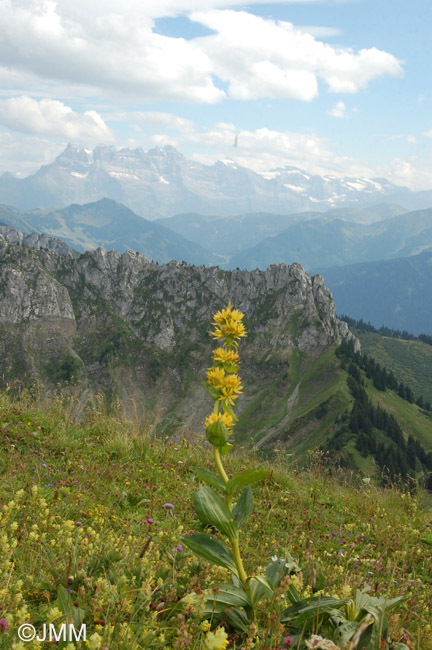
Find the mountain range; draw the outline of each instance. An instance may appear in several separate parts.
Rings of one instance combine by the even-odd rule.
[[[74,203],[90,203],[106,197],[122,203],[146,218],[169,217],[182,212],[197,212],[202,214],[223,216],[263,211],[280,214],[309,211],[322,211],[339,207],[360,208],[383,202],[402,204],[408,211],[432,206],[432,192],[411,192],[408,188],[396,186],[384,178],[373,179],[314,175],[293,167],[280,168],[261,173],[242,167],[232,160],[219,161],[209,166],[188,159],[171,146],[159,147],[145,152],[142,148],[117,150],[114,146],[101,146],[91,149],[71,144],[52,163],[43,166],[35,173],[25,178],[17,178],[7,172],[0,177],[0,203],[24,210],[39,208],[62,208]]]
[[[162,263],[175,259],[180,261],[185,260],[192,264],[216,264],[220,258],[197,244],[187,240],[182,236],[164,226],[140,217],[125,206],[108,199],[102,199],[94,203],[82,205],[74,204],[62,209],[52,210],[34,210],[23,213],[5,206],[0,206],[0,223],[14,227],[24,233],[36,231],[61,239],[77,251],[91,250],[101,246],[108,250],[123,252],[129,249],[141,252],[150,259]]]

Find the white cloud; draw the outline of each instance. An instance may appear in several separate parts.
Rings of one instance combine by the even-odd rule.
[[[114,136],[101,117],[96,111],[90,110],[80,114],[75,113],[71,108],[58,101],[50,99],[43,99],[39,101],[26,96],[19,96],[0,101],[0,123],[13,131],[17,131],[29,134],[37,134],[70,140],[90,143],[112,141]]]
[[[184,151],[191,150],[191,158],[208,165],[225,158],[231,158],[240,165],[260,172],[283,166],[293,166],[302,168],[311,173],[324,174],[330,173],[342,176],[351,175],[372,176],[372,170],[360,162],[348,157],[336,157],[331,150],[331,142],[313,133],[300,133],[262,128],[254,130],[239,130],[234,124],[221,122],[208,127],[199,127],[189,120],[187,129],[182,128],[180,120],[175,130],[176,116],[164,113],[164,123],[170,123],[173,128],[172,135],[165,132],[153,134],[148,141],[151,146],[162,146],[170,144]]]
[[[341,30],[336,28],[331,27],[308,25],[302,25],[297,28],[305,33],[309,34],[315,38],[329,38],[341,35]]]
[[[194,124],[192,120],[180,117],[170,113],[153,111],[135,111],[130,112],[120,112],[109,114],[105,114],[105,118],[107,121],[114,122],[118,121],[123,122],[129,122],[142,123],[157,127],[163,127],[170,130],[180,130],[185,132],[194,128]]]
[[[303,32],[288,22],[265,19],[242,11],[215,10],[191,13],[191,18],[217,33],[196,39],[213,64],[214,74],[229,85],[229,93],[232,98],[245,100],[261,97],[288,97],[309,101],[318,95],[318,79],[324,80],[331,92],[354,93],[365,87],[372,79],[384,75],[398,75],[402,73],[402,67],[394,56],[376,48],[364,49],[356,53],[348,49],[338,49],[317,40],[311,35]]]
[[[83,0],[0,0],[0,58],[4,76],[8,70],[15,74],[58,83],[71,83],[101,90],[109,96],[135,95],[145,102],[164,100],[215,104],[226,97],[217,79],[228,84],[231,98],[244,100],[262,97],[289,98],[309,101],[318,95],[318,79],[324,80],[332,92],[357,92],[377,76],[399,74],[402,67],[392,55],[374,48],[353,52],[349,50],[338,50],[287,22],[265,19],[246,12],[220,9],[193,11],[191,18],[212,30],[216,34],[189,40],[165,36],[154,31],[154,19],[159,16],[178,14],[203,6],[201,0],[164,0],[160,2],[133,0],[94,0],[90,3]],[[206,6],[224,6],[238,3],[226,0],[214,0]]]
[[[396,157],[391,163],[382,167],[379,175],[384,176],[396,184],[409,187],[412,191],[426,190],[430,190],[432,186],[432,173],[430,163],[424,166],[414,159],[408,160],[402,160]]]
[[[338,118],[344,118],[348,117],[347,113],[347,109],[344,103],[345,102],[339,101],[328,111],[328,114],[333,117]]]
[[[155,101],[162,99],[181,101],[214,103],[223,99],[224,93],[214,85],[211,74],[212,65],[207,56],[193,41],[163,36],[152,31],[153,21],[145,13],[146,7],[133,0],[125,0],[121,4],[97,1],[89,3],[78,0],[73,2],[44,0],[39,2],[4,0],[0,5],[0,60],[4,66],[26,74],[34,74],[45,80],[66,81],[103,89],[112,96],[126,93],[138,95],[142,101]]]
[[[427,131],[423,133],[424,136],[432,140],[432,130],[428,131]]]
[[[0,174],[13,171],[17,176],[26,176],[36,171],[41,165],[51,163],[55,157],[61,153],[65,148],[65,144],[54,143],[49,140],[17,133],[0,132],[0,147],[2,154],[0,158]]]

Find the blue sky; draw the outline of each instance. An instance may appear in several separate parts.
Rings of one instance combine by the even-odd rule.
[[[428,0],[314,0],[248,3],[232,0],[90,0],[0,0],[0,173],[6,171],[24,175],[51,161],[71,141],[91,148],[101,144],[144,149],[171,144],[188,157],[209,164],[226,157],[262,173],[287,164],[320,174],[382,176],[416,190],[432,188],[432,3]]]

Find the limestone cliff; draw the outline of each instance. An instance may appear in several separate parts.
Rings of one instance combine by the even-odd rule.
[[[148,412],[159,412],[163,425],[171,432],[186,426],[198,430],[209,405],[200,383],[210,361],[211,341],[208,335],[212,313],[230,301],[245,314],[248,337],[241,345],[242,371],[246,391],[239,408],[246,413],[257,399],[277,419],[284,420],[284,408],[307,369],[330,346],[353,337],[346,324],[337,319],[331,295],[320,275],[310,277],[300,265],[272,265],[265,271],[222,271],[217,268],[195,267],[173,261],[161,266],[150,262],[140,254],[128,251],[122,255],[100,249],[76,256],[66,250],[54,252],[52,243],[46,249],[38,236],[21,239],[9,233],[0,238],[1,283],[0,292],[1,353],[3,364],[3,384],[17,377],[29,382],[38,380],[45,386],[68,383],[76,393],[102,391],[110,397],[132,398]]]

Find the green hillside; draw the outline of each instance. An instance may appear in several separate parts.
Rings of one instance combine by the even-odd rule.
[[[376,475],[383,481],[383,472],[389,471],[391,476],[401,475],[427,479],[428,472],[432,471],[432,412],[399,395],[397,384],[393,388],[381,386],[363,367],[365,357],[358,354],[351,358],[341,355],[337,348],[332,347],[307,367],[302,369],[299,382],[290,394],[284,393],[279,380],[264,394],[256,396],[254,403],[245,410],[243,424],[239,423],[238,432],[242,441],[255,443],[256,447],[268,452],[277,449],[290,453],[299,463],[304,463],[310,453],[319,448],[336,454],[344,466],[363,472],[368,476]],[[355,412],[358,407],[353,392],[353,376],[357,377],[357,381],[364,393],[364,400],[368,403],[360,408],[369,412],[359,426],[353,421]],[[412,438],[422,459],[413,460],[411,467],[406,467],[401,459],[408,454],[406,442]],[[362,447],[366,434],[384,448],[379,451],[372,442],[371,450]],[[269,401],[273,406],[274,418],[261,418],[259,413],[268,408]],[[380,375],[384,373],[390,381],[393,375],[376,366]],[[378,407],[387,415],[375,414]],[[391,458],[394,452],[398,457],[398,462]],[[390,423],[385,420],[388,414]]]
[[[108,417],[97,398],[85,411],[75,398],[44,399],[43,404],[23,392],[13,400],[4,392],[0,396],[0,470],[1,534],[0,587],[2,596],[0,615],[0,648],[42,648],[53,645],[33,641],[18,645],[17,628],[26,621],[40,630],[43,623],[52,622],[57,629],[67,620],[86,625],[87,642],[60,643],[58,647],[121,650],[173,649],[192,648],[275,650],[290,647],[303,650],[311,632],[297,638],[291,625],[281,622],[291,593],[308,599],[332,597],[348,604],[335,612],[352,612],[346,624],[352,631],[360,627],[355,599],[372,597],[405,598],[387,613],[389,629],[384,647],[378,638],[366,648],[396,650],[431,650],[432,577],[430,570],[430,516],[420,491],[416,494],[390,487],[384,490],[327,464],[322,454],[312,456],[306,468],[300,471],[283,452],[271,458],[269,476],[254,487],[254,510],[242,531],[241,546],[247,572],[263,574],[263,566],[284,560],[290,568],[271,602],[263,603],[254,625],[242,633],[229,625],[215,630],[217,623],[211,611],[203,615],[199,603],[214,583],[229,581],[229,572],[194,556],[180,541],[180,534],[202,533],[192,507],[192,497],[198,486],[196,466],[214,470],[208,443],[189,439],[173,443],[153,437],[154,422],[141,425],[114,412]],[[229,474],[258,464],[259,456],[238,448],[225,460]],[[322,615],[314,624],[313,634],[331,639]],[[323,368],[310,368],[316,382],[323,380]],[[367,611],[359,616],[368,628]],[[386,394],[386,406],[395,405]]]
[[[417,340],[406,340],[383,336],[377,333],[353,329],[360,340],[363,351],[374,358],[378,362],[395,373],[401,382],[410,386],[416,396],[422,395],[428,401],[432,401],[432,346]]]

